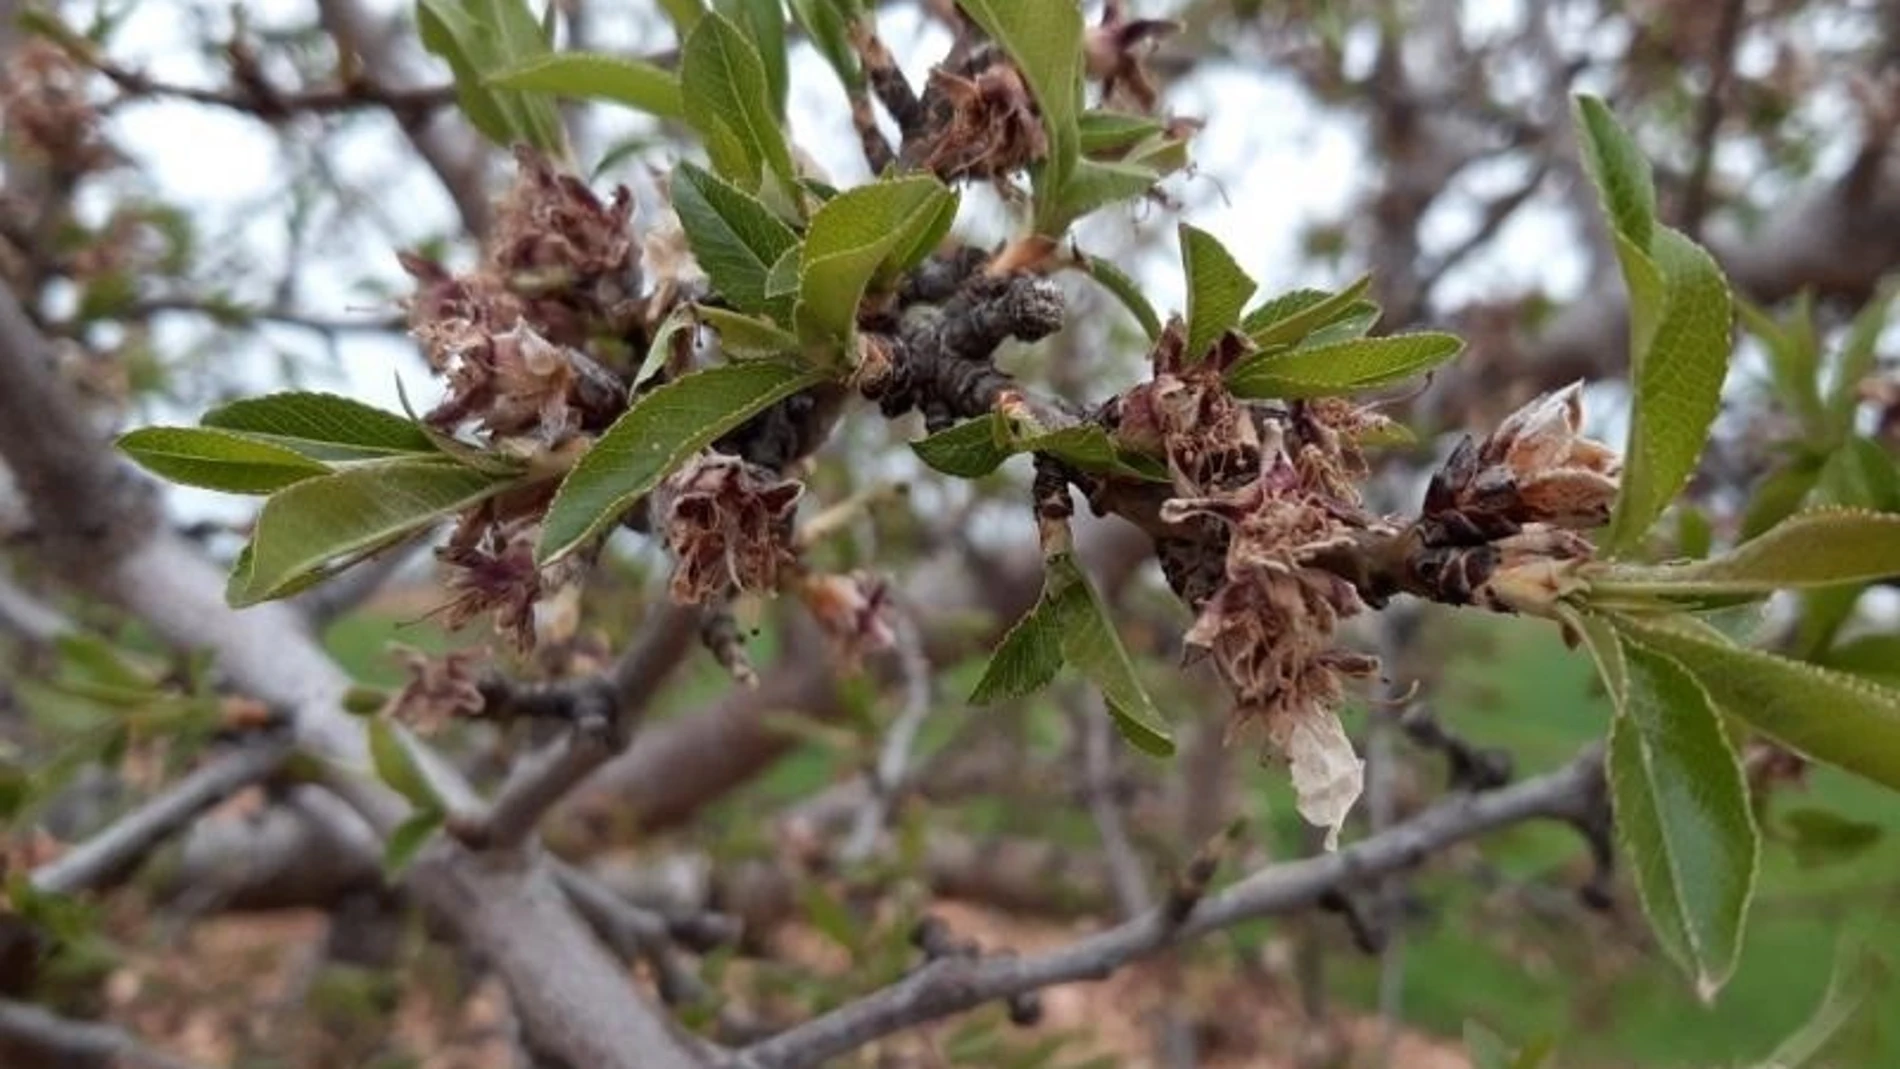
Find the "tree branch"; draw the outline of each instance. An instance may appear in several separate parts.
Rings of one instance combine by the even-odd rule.
[[[211,760],[55,860],[33,870],[30,879],[37,890],[65,894],[97,889],[118,879],[164,841],[174,835],[205,810],[275,771],[293,749],[289,737],[274,737],[257,740]]]
[[[1159,910],[1049,953],[1024,958],[944,959],[926,965],[903,980],[737,1053],[733,1064],[746,1069],[797,1069],[818,1065],[893,1032],[1017,994],[1067,982],[1102,979],[1126,963],[1173,944],[1248,920],[1314,906],[1330,891],[1414,866],[1438,850],[1493,830],[1534,819],[1575,819],[1600,792],[1602,752],[1594,747],[1563,768],[1503,790],[1454,797],[1389,830],[1338,851],[1264,869],[1201,901],[1177,927]]]
[[[63,1018],[35,1006],[0,998],[0,1053],[8,1064],[56,1065],[79,1069],[199,1069],[194,1063],[151,1049],[117,1027],[106,1024]]]

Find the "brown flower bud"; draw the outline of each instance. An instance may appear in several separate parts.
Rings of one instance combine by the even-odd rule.
[[[1606,522],[1617,493],[1620,459],[1607,445],[1581,436],[1582,410],[1581,383],[1535,399],[1511,415],[1479,446],[1466,438],[1431,480],[1423,512],[1428,540],[1434,544],[1475,544],[1511,534],[1523,525],[1535,523],[1576,530],[1588,529]]]
[[[435,658],[406,646],[395,649],[410,678],[390,703],[386,714],[422,734],[433,734],[454,719],[481,714],[486,703],[479,686],[480,667],[490,659],[486,649],[452,651]]]

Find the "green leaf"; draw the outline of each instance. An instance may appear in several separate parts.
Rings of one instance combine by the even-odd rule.
[[[1649,566],[1610,563],[1588,571],[1591,593],[1613,596],[1644,595],[1694,602],[1702,598],[1768,594],[1775,590],[1863,583],[1900,574],[1900,515],[1852,509],[1816,509],[1796,515],[1763,534],[1719,556],[1692,563]]]
[[[694,313],[703,323],[718,334],[723,352],[736,357],[751,358],[796,355],[801,347],[795,335],[764,319],[742,315],[727,309],[708,306],[695,306]]]
[[[240,433],[287,447],[315,460],[339,462],[409,455],[429,456],[438,451],[425,429],[406,417],[333,394],[308,392],[284,392],[235,401],[207,412],[201,419],[202,425]]]
[[[392,831],[385,845],[383,860],[383,871],[387,879],[396,880],[405,872],[418,854],[444,822],[445,816],[439,809],[423,808],[410,816]]]
[[[1900,689],[1900,634],[1870,634],[1832,646],[1819,657],[1819,663],[1826,667],[1866,678],[1890,688]]]
[[[1051,454],[1086,472],[1165,481],[1165,473],[1159,466],[1121,453],[1104,428],[1097,424],[1080,424],[1051,431],[1032,430],[1027,434],[995,413],[960,423],[910,445],[918,457],[937,471],[964,478],[980,478],[993,472],[1012,456],[1022,453],[1037,452]]]
[[[1761,342],[1765,352],[1776,399],[1796,415],[1804,436],[1818,445],[1829,436],[1820,393],[1821,375],[1820,339],[1813,320],[1813,299],[1811,291],[1803,290],[1795,299],[1785,324],[1779,322],[1766,310],[1744,299],[1736,299],[1738,322]]]
[[[1065,183],[1037,196],[1035,229],[1040,233],[1053,235],[1063,233],[1073,221],[1109,205],[1145,196],[1163,176],[1161,171],[1141,163],[1130,161],[1108,161],[1081,159],[1074,164]]]
[[[1371,275],[1363,275],[1335,295],[1310,289],[1292,291],[1261,304],[1243,318],[1241,328],[1258,348],[1269,349],[1277,346],[1298,344],[1315,331],[1339,320],[1361,302],[1371,283]]]
[[[1862,947],[1850,946],[1844,942],[1838,954],[1830,982],[1814,1012],[1804,1024],[1780,1043],[1766,1060],[1752,1069],[1803,1069],[1818,1064],[1813,1060],[1823,1054],[1874,995],[1883,993],[1891,981],[1887,969],[1880,959]]]
[[[1640,249],[1648,249],[1655,226],[1656,201],[1650,164],[1604,103],[1595,97],[1580,95],[1573,101],[1585,165],[1599,193],[1606,213],[1614,230]]]
[[[1021,71],[1037,103],[1049,142],[1048,157],[1037,175],[1038,202],[1052,200],[1051,194],[1066,187],[1080,152],[1078,118],[1083,106],[1082,61],[1084,26],[1080,5],[1074,0],[1044,0],[1028,3],[1017,0],[959,0],[959,6],[991,39],[999,44]],[[1044,205],[1038,203],[1039,218]]]
[[[787,196],[796,186],[796,175],[784,129],[772,105],[770,81],[760,53],[740,28],[723,15],[712,11],[697,21],[682,50],[680,74],[686,118],[699,131],[716,171],[748,192],[759,191],[766,175],[774,176]]]
[[[459,105],[476,129],[503,147],[523,140],[553,158],[567,156],[565,131],[550,100],[542,95],[489,87],[483,79],[488,71],[511,68],[550,51],[540,24],[523,0],[419,0],[417,9],[418,29],[425,48],[448,62],[454,75]]]
[[[1676,661],[1637,643],[1625,648],[1629,687],[1613,724],[1607,770],[1618,832],[1633,863],[1635,881],[1662,948],[1691,976],[1700,998],[1709,1002],[1734,972],[1759,860],[1759,842],[1742,770],[1708,692]]]
[[[842,8],[843,0],[790,0],[790,7],[794,18],[805,31],[819,53],[833,69],[847,89],[855,91],[863,86],[864,78],[858,58],[849,41],[850,16]]]
[[[293,593],[299,582],[316,576],[327,563],[389,544],[477,503],[515,483],[512,477],[463,467],[442,459],[396,460],[301,481],[273,495],[259,513],[247,555],[242,559],[226,597],[235,608]]]
[[[1184,223],[1179,225],[1179,237],[1187,288],[1187,341],[1185,351],[1189,360],[1198,361],[1220,337],[1239,324],[1242,310],[1258,285],[1245,274],[1225,247],[1210,234]]]
[[[1900,294],[1900,282],[1889,281],[1857,314],[1844,340],[1826,402],[1826,416],[1829,427],[1835,434],[1845,435],[1853,433],[1855,414],[1860,402],[1858,389],[1861,382],[1875,370],[1878,362],[1878,343],[1886,325],[1896,294]]]
[[[1014,625],[997,646],[985,671],[969,699],[972,704],[983,705],[1025,696],[1043,688],[1053,680],[1063,664],[1060,614],[1045,598],[1040,600]]]
[[[633,389],[642,386],[670,365],[677,346],[684,344],[690,347],[696,340],[699,323],[695,306],[678,303],[654,331],[647,353],[635,373],[631,383]]]
[[[329,467],[285,447],[221,430],[201,428],[149,427],[132,431],[118,438],[117,446],[145,469],[174,483],[238,494],[268,494],[300,481],[329,473]]]
[[[1151,116],[1109,110],[1091,109],[1078,116],[1078,150],[1084,155],[1092,155],[1125,149],[1165,130],[1165,124]]]
[[[538,563],[546,564],[571,552],[610,523],[687,458],[780,399],[825,380],[822,375],[785,364],[760,360],[710,368],[678,378],[639,397],[588,450],[560,486],[545,518],[536,556]]]
[[[1097,256],[1087,256],[1086,268],[1092,278],[1113,294],[1134,317],[1151,343],[1160,337],[1162,326],[1160,319],[1138,283],[1110,261]]]
[[[780,0],[716,0],[716,9],[733,21],[757,47],[764,68],[769,100],[774,114],[782,120],[785,114],[789,82],[784,12]]]
[[[1717,411],[1731,348],[1733,304],[1726,282],[1714,260],[1690,239],[1655,222],[1655,200],[1648,164],[1600,101],[1580,95],[1575,110],[1586,164],[1598,187],[1629,292],[1633,403],[1620,492],[1604,543],[1615,555],[1635,548],[1693,472]]]
[[[1811,457],[1799,457],[1770,472],[1755,487],[1740,524],[1740,537],[1746,540],[1752,539],[1794,514],[1814,489],[1822,471],[1821,462]]]
[[[677,165],[671,187],[674,205],[697,262],[707,274],[716,292],[742,311],[763,313],[773,306],[767,291],[767,280],[775,262],[798,245],[798,235],[762,202],[735,186],[688,162]]]
[[[915,176],[866,184],[839,194],[815,211],[807,231],[801,258],[798,305],[795,317],[799,337],[811,348],[834,351],[854,337],[859,304],[872,281],[916,253],[924,238],[947,227],[946,205],[952,213],[958,197],[931,176]]]
[[[1885,830],[1883,825],[1855,820],[1826,810],[1811,808],[1789,810],[1782,818],[1782,833],[1800,865],[1804,867],[1814,867],[1851,860],[1879,842]]]
[[[1456,356],[1464,342],[1452,335],[1426,332],[1336,342],[1318,346],[1258,354],[1245,359],[1228,371],[1228,385],[1237,396],[1253,398],[1303,398],[1350,394],[1389,385],[1424,372]]]
[[[1175,750],[1169,726],[1140,681],[1139,675],[1100,598],[1072,556],[1064,554],[1048,561],[1044,598],[1056,620],[1063,657],[1100,689],[1124,737],[1136,747],[1155,756],[1168,756]]]
[[[1738,647],[1708,633],[1669,625],[1664,621],[1624,618],[1617,622],[1624,635],[1677,660],[1695,676],[1720,708],[1780,742],[1818,761],[1830,763],[1893,788],[1900,789],[1900,690],[1878,686],[1856,676]]]
[[[441,804],[402,730],[387,720],[376,718],[367,721],[368,742],[372,762],[377,778],[421,810],[440,810]]]
[[[487,76],[486,83],[495,88],[552,94],[561,97],[615,102],[663,119],[685,119],[685,109],[679,80],[673,73],[644,61],[622,56],[588,52],[562,52],[539,56]]]

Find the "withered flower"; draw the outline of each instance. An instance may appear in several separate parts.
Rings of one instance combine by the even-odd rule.
[[[931,72],[924,99],[928,128],[927,134],[905,150],[906,161],[933,172],[946,181],[968,178],[998,180],[1017,172],[1047,155],[1049,146],[1035,101],[1018,69],[999,52],[985,51],[971,67],[960,72],[939,68]]]
[[[666,544],[678,561],[671,585],[671,597],[680,604],[713,603],[735,588],[742,591],[772,591],[778,588],[781,569],[796,562],[792,523],[804,486],[737,457],[707,453],[669,477],[659,490]]]
[[[856,671],[866,655],[892,648],[897,638],[890,616],[892,609],[888,584],[881,578],[862,570],[845,574],[807,575],[799,582],[798,591],[808,610],[824,632],[834,653],[844,668]]]
[[[1465,438],[1432,479],[1423,510],[1428,537],[1437,544],[1471,544],[1492,541],[1533,523],[1573,530],[1595,528],[1608,520],[1617,492],[1620,461],[1613,448],[1581,436],[1582,410],[1581,382],[1537,398],[1507,417],[1480,446]]]
[[[1119,443],[1135,451],[1165,457],[1178,495],[1200,497],[1241,486],[1259,471],[1261,460],[1260,434],[1253,413],[1226,388],[1224,372],[1251,348],[1244,336],[1229,332],[1206,354],[1187,354],[1185,326],[1178,317],[1169,322],[1153,352],[1154,377],[1126,392],[1120,400],[1116,434]]]
[[[1109,0],[1104,6],[1101,22],[1086,33],[1084,54],[1089,77],[1103,84],[1103,106],[1118,106],[1124,102],[1139,112],[1153,112],[1158,102],[1158,91],[1143,62],[1161,39],[1180,30],[1179,24],[1168,20],[1129,18],[1123,0]]]
[[[487,524],[480,513],[471,513],[436,557],[451,568],[445,584],[453,597],[445,608],[445,625],[456,630],[486,612],[495,612],[495,628],[521,650],[531,649],[535,640],[534,608],[543,593],[543,576],[534,559],[534,526],[524,521],[493,525]]]
[[[422,734],[433,734],[454,719],[480,715],[486,703],[479,686],[480,667],[490,658],[487,649],[457,650],[433,657],[408,647],[397,647],[393,652],[402,660],[410,678],[393,698],[386,711],[387,715]]]
[[[549,445],[559,442],[575,429],[578,419],[569,406],[569,395],[574,386],[575,372],[565,352],[524,324],[517,324],[513,329],[493,335],[491,352],[493,400],[481,417],[482,426],[500,436],[534,433]]]

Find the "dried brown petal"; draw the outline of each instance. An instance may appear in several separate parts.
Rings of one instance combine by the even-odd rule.
[[[777,589],[781,570],[797,562],[791,526],[804,486],[736,457],[708,453],[670,477],[661,488],[666,542],[677,561],[670,592],[675,602],[708,604],[724,597],[732,590],[770,592]]]
[[[799,592],[807,607],[826,635],[836,656],[846,668],[855,670],[867,655],[892,648],[897,640],[890,616],[891,608],[888,585],[880,578],[860,570],[844,575],[829,574],[806,576],[799,585]]]
[[[964,178],[1002,179],[1047,156],[1048,144],[1036,103],[1018,69],[998,55],[989,64],[974,72],[958,73],[940,68],[930,74],[924,100],[930,133],[906,150],[906,157],[948,181]]]
[[[1364,790],[1364,761],[1359,759],[1337,715],[1329,708],[1313,708],[1285,713],[1268,721],[1269,741],[1288,759],[1299,812],[1312,825],[1326,829],[1325,850],[1337,850],[1340,832],[1351,809]]]
[[[453,720],[480,714],[486,703],[479,686],[480,671],[489,658],[487,649],[458,650],[432,657],[413,649],[399,647],[395,652],[403,661],[410,678],[390,703],[386,714],[422,734],[432,734]]]

